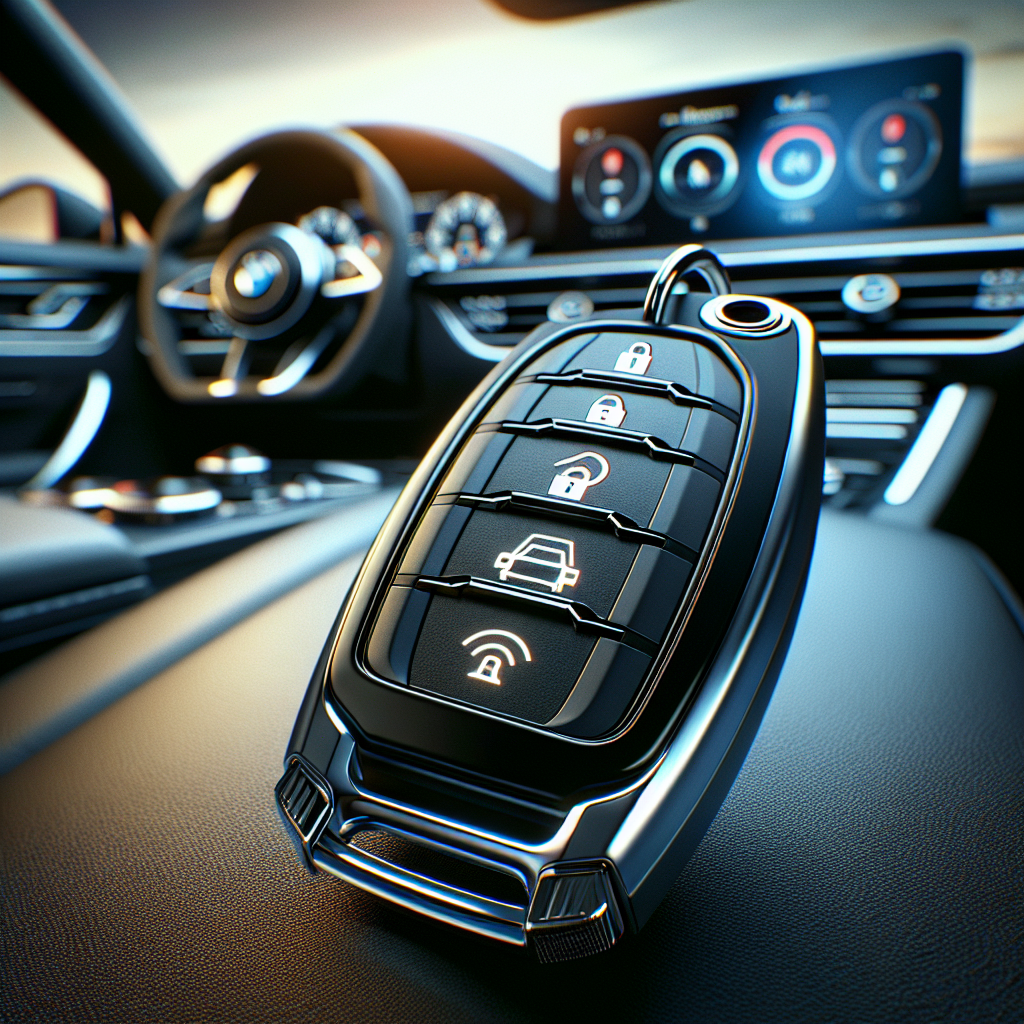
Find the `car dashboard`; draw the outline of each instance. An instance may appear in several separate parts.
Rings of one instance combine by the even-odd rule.
[[[113,595],[52,608],[53,593],[34,594],[36,613],[16,612],[3,642],[13,663],[271,532],[325,514],[370,490],[403,479],[470,390],[532,331],[596,317],[639,318],[648,281],[674,247],[682,242],[706,243],[722,260],[738,290],[787,301],[813,321],[827,369],[827,459],[822,498],[829,507],[921,529],[941,524],[979,542],[1016,583],[1024,570],[1010,513],[996,499],[991,474],[977,468],[1005,458],[1006,440],[1018,428],[1006,402],[987,431],[1000,381],[1015,372],[1024,335],[1024,277],[1014,168],[960,168],[965,53],[954,49],[761,81],[587,105],[567,111],[561,125],[561,171],[552,172],[503,147],[450,131],[387,124],[353,124],[396,172],[407,192],[409,229],[395,253],[404,265],[408,299],[389,293],[390,320],[363,348],[373,349],[325,390],[311,390],[349,333],[362,330],[357,303],[332,340],[307,344],[297,360],[280,347],[249,343],[244,363],[256,387],[236,402],[238,385],[227,377],[238,325],[210,302],[215,259],[230,240],[268,220],[288,225],[334,250],[352,253],[376,278],[393,251],[378,211],[368,210],[357,174],[310,152],[297,171],[285,149],[206,176],[200,220],[172,251],[158,298],[173,351],[156,364],[225,390],[220,403],[206,399],[204,383],[160,388],[143,364],[160,355],[152,321],[132,307],[139,274],[144,278],[150,248],[55,237],[51,244],[4,241],[0,351],[5,452],[0,456],[3,482],[22,487],[22,501],[71,508],[115,526],[139,560],[133,577],[144,582]],[[194,468],[215,448],[240,444],[266,465],[234,482]],[[68,222],[72,208],[87,230],[100,231],[100,214],[64,193],[54,200]],[[147,493],[148,482],[170,475],[181,495]],[[364,280],[351,262],[340,273],[349,276],[335,288]]]

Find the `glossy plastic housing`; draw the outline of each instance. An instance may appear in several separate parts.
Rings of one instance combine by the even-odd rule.
[[[576,946],[540,947],[558,923],[544,917],[538,892],[605,892],[615,913],[576,921],[583,956],[646,920],[713,818],[752,742],[785,656],[806,578],[818,515],[824,442],[823,377],[812,326],[794,309],[788,329],[768,337],[716,334],[697,324],[706,296],[690,294],[675,315],[680,324],[668,327],[627,321],[592,321],[526,340],[480,384],[439,438],[400,497],[369,553],[314,675],[288,751],[331,788],[336,803],[321,836],[304,837],[313,864],[423,913],[520,946],[532,940],[543,958],[564,959]],[[676,337],[704,344],[728,364],[743,384],[744,406],[722,501],[689,588],[634,703],[615,730],[593,739],[568,736],[397,684],[369,668],[365,647],[378,610],[420,520],[467,440],[508,386],[537,357],[576,335],[602,332]],[[523,900],[466,903],[464,889],[372,857],[351,840],[374,829],[518,881]],[[560,875],[569,865],[580,867],[571,881]]]

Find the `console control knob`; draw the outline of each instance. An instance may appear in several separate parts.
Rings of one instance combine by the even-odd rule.
[[[901,289],[894,278],[886,274],[861,274],[849,279],[842,288],[841,297],[844,304],[850,312],[869,320],[883,320],[890,317],[901,296]]]
[[[230,444],[221,447],[197,459],[195,463],[196,470],[214,484],[224,497],[231,499],[251,499],[258,488],[266,488],[270,482],[271,460],[252,447],[242,444]]]
[[[62,489],[66,494],[67,505],[85,511],[94,511],[105,507],[105,499],[106,493],[117,481],[112,477],[102,477],[81,476],[71,479]]]
[[[149,481],[121,480],[103,491],[103,506],[121,518],[165,522],[172,519],[182,519],[213,512],[222,501],[222,493],[202,478],[191,477],[163,476]]]

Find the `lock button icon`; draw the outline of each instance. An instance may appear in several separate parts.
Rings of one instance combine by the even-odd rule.
[[[652,346],[646,342],[635,342],[618,355],[614,368],[615,371],[642,375],[646,373],[652,360]]]
[[[586,417],[586,422],[607,424],[616,427],[621,426],[626,417],[627,411],[620,396],[613,394],[606,394],[594,401],[589,410]]]
[[[554,463],[556,467],[568,466],[555,476],[548,488],[548,495],[574,501],[582,501],[588,489],[606,479],[610,471],[609,463],[605,457],[596,452],[586,451]],[[583,463],[584,458],[593,460],[599,468],[596,477],[592,472],[589,466]]]
[[[587,489],[592,484],[592,476],[590,470],[584,466],[572,466],[555,476],[548,489],[548,494],[570,500],[581,501]]]

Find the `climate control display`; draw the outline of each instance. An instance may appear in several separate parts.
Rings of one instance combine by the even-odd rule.
[[[958,218],[964,57],[958,51],[941,53],[729,87],[575,109],[564,115],[562,127],[561,239],[567,248],[680,241],[705,237],[744,237],[950,222]]]

